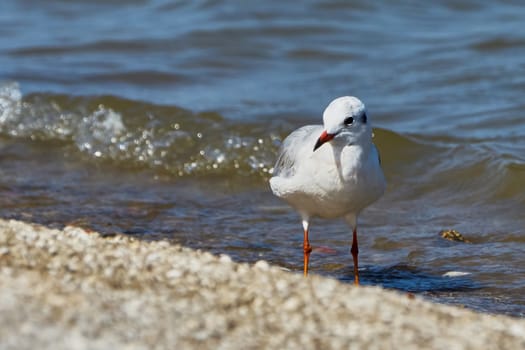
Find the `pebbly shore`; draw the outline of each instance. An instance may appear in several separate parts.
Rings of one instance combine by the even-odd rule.
[[[236,263],[226,256],[216,256],[164,242],[147,242],[120,235],[106,238],[73,226],[58,230],[21,222],[0,220],[0,349],[180,349],[187,348],[210,349],[340,349],[525,349],[525,320],[502,316],[481,314],[459,308],[431,303],[417,297],[373,287],[354,287],[331,279],[313,275],[307,278],[273,267],[262,261],[252,265]]]

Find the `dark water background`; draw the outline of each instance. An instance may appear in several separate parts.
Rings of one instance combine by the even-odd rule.
[[[267,184],[281,139],[300,125],[320,122],[323,109],[335,96],[356,95],[367,104],[388,182],[386,195],[362,214],[360,221],[362,283],[415,292],[440,302],[464,305],[474,310],[525,316],[525,9],[519,1],[476,2],[471,0],[427,2],[350,1],[258,2],[129,0],[125,1],[3,0],[0,4],[0,216],[59,226],[71,223],[108,233],[123,232],[146,239],[168,239],[188,246],[231,255],[236,261],[251,262],[263,259],[300,273],[302,266],[302,231],[297,215],[271,194]],[[312,225],[312,272],[351,282],[350,234],[343,222],[315,220]],[[448,227],[460,231],[472,244],[445,241],[437,234]],[[447,278],[446,272],[464,272],[461,276]]]

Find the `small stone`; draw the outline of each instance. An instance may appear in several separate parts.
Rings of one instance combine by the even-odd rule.
[[[289,311],[295,310],[298,309],[301,303],[298,297],[291,297],[284,301],[283,305],[282,306],[284,310]]]
[[[169,279],[175,279],[181,277],[183,274],[181,270],[175,269],[173,269],[166,272],[166,277]]]
[[[267,261],[263,260],[258,260],[254,265],[254,267],[259,269],[262,270],[269,270],[270,266]]]
[[[445,273],[441,276],[446,277],[459,277],[471,274],[468,272],[454,271],[450,271]]]
[[[440,236],[445,239],[452,241],[467,243],[472,243],[468,239],[464,238],[462,234],[455,230],[451,229],[449,230],[444,230],[440,231]]]
[[[231,263],[232,261],[231,257],[225,254],[221,254],[219,258],[219,261],[223,263]]]

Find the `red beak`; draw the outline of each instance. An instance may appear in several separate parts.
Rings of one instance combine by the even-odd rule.
[[[335,137],[335,134],[329,134],[325,131],[324,130],[318,139],[314,147],[313,151],[315,151],[322,145],[327,142],[331,140]]]

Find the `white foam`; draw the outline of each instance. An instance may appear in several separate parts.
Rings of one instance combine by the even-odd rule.
[[[82,122],[79,124],[75,140],[81,150],[87,151],[96,157],[100,157],[107,153],[109,145],[119,143],[120,136],[124,134],[126,130],[120,114],[100,104],[97,110],[82,119]],[[121,148],[120,143],[117,149]]]
[[[103,105],[99,105],[98,109],[87,118],[91,119],[93,131],[93,136],[98,139],[103,140],[107,140],[119,135],[124,132],[125,128],[122,120],[122,116],[118,113],[109,108],[105,108]]]
[[[0,84],[0,125],[16,118],[20,114],[22,105],[22,94],[19,87],[19,84],[15,82],[9,82]]]

